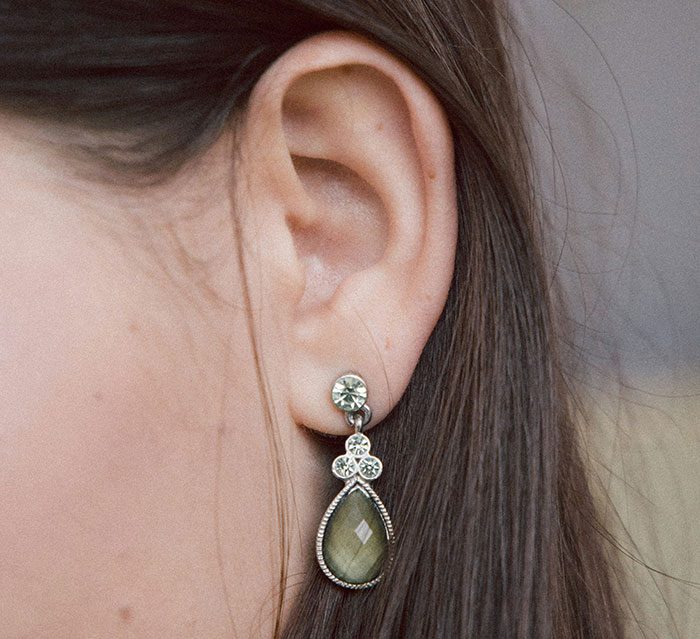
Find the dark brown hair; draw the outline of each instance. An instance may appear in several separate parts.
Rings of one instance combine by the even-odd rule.
[[[243,111],[251,88],[268,65],[297,40],[328,29],[348,29],[372,39],[410,65],[430,86],[446,110],[454,138],[459,211],[459,236],[454,278],[447,305],[404,397],[373,438],[387,463],[380,490],[399,532],[395,559],[380,585],[369,591],[344,591],[327,580],[314,564],[310,569],[290,619],[279,635],[288,639],[425,637],[607,639],[622,637],[603,533],[589,492],[559,362],[537,213],[529,185],[529,166],[495,0],[137,0],[0,2],[0,109],[105,134],[104,143],[85,148],[125,175],[166,176],[214,140],[235,113]],[[328,501],[336,486],[328,483]]]

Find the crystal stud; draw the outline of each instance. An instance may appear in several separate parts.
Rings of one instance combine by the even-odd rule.
[[[347,438],[345,445],[346,451],[351,455],[358,457],[363,457],[370,451],[370,441],[366,436],[360,433],[357,433]]]
[[[358,376],[349,374],[341,377],[335,382],[331,393],[333,403],[341,410],[347,413],[353,413],[360,410],[365,405],[367,398],[367,387],[365,382]]]
[[[343,480],[348,479],[358,472],[357,462],[349,455],[344,455],[336,458],[332,465],[332,471],[335,476]]]
[[[359,471],[362,477],[368,480],[374,480],[382,473],[382,465],[380,460],[373,456],[366,456],[359,461]]]

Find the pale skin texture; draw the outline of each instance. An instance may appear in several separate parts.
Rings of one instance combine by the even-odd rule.
[[[407,68],[379,48],[349,34],[335,33],[312,38],[289,51],[259,79],[233,150],[231,131],[165,185],[154,187],[113,186],[81,178],[64,150],[47,142],[54,132],[28,121],[0,118],[0,292],[0,611],[3,638],[164,637],[271,637],[279,586],[280,528],[273,480],[276,457],[282,460],[282,489],[288,516],[289,568],[285,615],[307,570],[314,569],[313,549],[316,527],[327,504],[319,498],[330,471],[323,447],[300,426],[338,435],[349,430],[330,400],[330,386],[340,374],[355,370],[367,380],[376,425],[398,401],[443,307],[451,278],[456,234],[454,175],[449,127],[434,96]],[[252,316],[263,373],[263,397],[248,322]],[[279,448],[273,453],[265,406],[271,407]],[[244,263],[250,304],[246,303],[240,260]],[[233,219],[240,232],[241,256]]]

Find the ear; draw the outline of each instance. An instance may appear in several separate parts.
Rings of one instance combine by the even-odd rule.
[[[334,381],[344,373],[355,372],[367,381],[374,424],[385,417],[404,392],[424,346],[443,309],[451,281],[456,241],[456,198],[451,132],[441,107],[427,86],[400,61],[369,41],[348,33],[330,32],[305,40],[288,51],[265,72],[252,92],[245,118],[239,128],[239,158],[235,197],[260,358],[269,381],[295,422],[326,433],[348,433],[348,427],[329,396]]]

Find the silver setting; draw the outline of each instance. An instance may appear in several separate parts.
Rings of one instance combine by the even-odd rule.
[[[353,413],[359,411],[365,405],[368,393],[365,381],[357,375],[353,374],[346,374],[337,379],[332,387],[331,396],[333,403],[340,409],[346,412]]]
[[[320,524],[316,541],[316,553],[318,562],[323,572],[331,581],[340,586],[355,590],[368,588],[378,583],[393,560],[394,533],[392,523],[384,504],[368,482],[375,480],[381,475],[383,468],[381,459],[369,454],[371,447],[370,439],[362,433],[362,429],[372,420],[372,410],[366,402],[367,388],[361,377],[349,373],[336,380],[332,392],[332,399],[335,405],[345,412],[344,416],[348,425],[354,428],[354,434],[350,435],[345,442],[346,454],[335,458],[331,467],[334,476],[345,481],[345,487],[338,493],[325,512]],[[342,499],[353,490],[360,490],[375,504],[383,520],[387,541],[387,554],[382,572],[374,579],[362,584],[351,584],[340,579],[330,571],[323,556],[323,539],[328,522]],[[354,397],[355,393],[355,388],[360,397]]]
[[[366,480],[371,481],[379,477],[383,470],[382,462],[376,457],[370,455],[366,455],[358,461],[359,473],[362,478]]]
[[[368,454],[371,447],[370,441],[368,437],[358,432],[352,435],[346,440],[345,445],[346,451],[351,455],[355,457],[363,457]]]
[[[316,553],[318,562],[323,572],[331,581],[340,586],[351,589],[358,590],[371,587],[380,581],[393,559],[394,532],[390,517],[382,501],[369,484],[358,476],[356,476],[346,482],[345,486],[335,497],[324,514],[318,530],[316,542]],[[379,511],[383,521],[387,539],[387,555],[382,572],[373,580],[360,584],[354,584],[343,581],[334,575],[328,567],[323,556],[323,539],[328,522],[336,508],[343,498],[354,490],[361,490],[365,496],[371,499]]]
[[[361,432],[362,428],[370,422],[372,417],[372,412],[369,406],[365,404],[361,409],[355,412],[346,412],[345,417],[346,423],[350,426],[354,428],[357,433]]]
[[[343,455],[335,458],[332,464],[332,471],[335,477],[342,480],[346,480],[351,478],[359,472],[358,462],[350,455]]]

